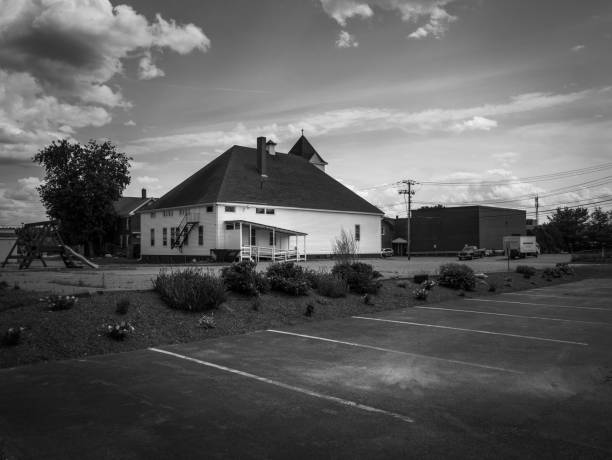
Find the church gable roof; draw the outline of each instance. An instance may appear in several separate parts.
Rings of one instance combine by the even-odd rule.
[[[291,154],[299,156],[310,162],[322,164],[327,164],[316,150],[310,143],[303,134],[301,136],[291,149],[289,150],[289,154]],[[313,157],[315,158],[313,162]]]
[[[383,214],[380,210],[319,169],[301,155],[277,153],[276,155],[268,155],[266,163],[266,177],[262,177],[257,168],[257,149],[239,146],[233,146],[210,163],[164,195],[154,203],[153,208],[160,209],[200,204],[221,202],[258,204],[273,206]]]

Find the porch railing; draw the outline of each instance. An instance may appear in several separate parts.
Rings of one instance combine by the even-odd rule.
[[[305,256],[296,249],[290,249],[288,250],[269,247],[247,246],[241,247],[240,260],[252,260],[258,262],[261,260],[282,261],[296,261],[305,260]]]

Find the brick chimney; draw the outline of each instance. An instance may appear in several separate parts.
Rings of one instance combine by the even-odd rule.
[[[257,137],[257,169],[261,176],[267,175],[266,158],[267,154],[266,141],[266,137]]]
[[[147,193],[146,188],[142,188],[141,191],[141,195],[143,199],[146,199],[147,197]]]

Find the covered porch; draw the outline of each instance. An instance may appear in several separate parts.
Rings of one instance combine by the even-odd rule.
[[[307,233],[243,220],[225,221],[225,233],[233,232],[232,239],[237,238],[237,242],[240,249],[239,256],[240,260],[252,260],[257,262],[261,260],[280,261],[307,261],[306,242]]]

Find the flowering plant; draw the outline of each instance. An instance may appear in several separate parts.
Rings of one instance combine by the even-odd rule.
[[[55,311],[66,310],[72,308],[78,299],[74,296],[66,295],[67,296],[57,295],[54,294],[43,298],[39,300],[42,302],[46,302],[49,309]]]
[[[215,327],[215,323],[213,314],[208,314],[210,315],[205,314],[200,317],[198,321],[198,325],[202,327],[209,328],[213,328]]]
[[[21,332],[26,329],[23,327],[9,327],[2,338],[2,344],[8,346],[13,346],[18,344],[20,340],[21,336]]]
[[[426,291],[430,291],[434,287],[436,286],[436,282],[432,280],[426,280],[421,283],[421,288],[425,289]]]
[[[423,287],[419,287],[413,291],[413,295],[416,300],[426,300],[429,294],[429,289],[427,289]]]
[[[134,332],[135,328],[128,322],[125,321],[120,323],[114,324],[110,324],[106,326],[106,334],[110,337],[116,340],[124,340],[130,333]]]

